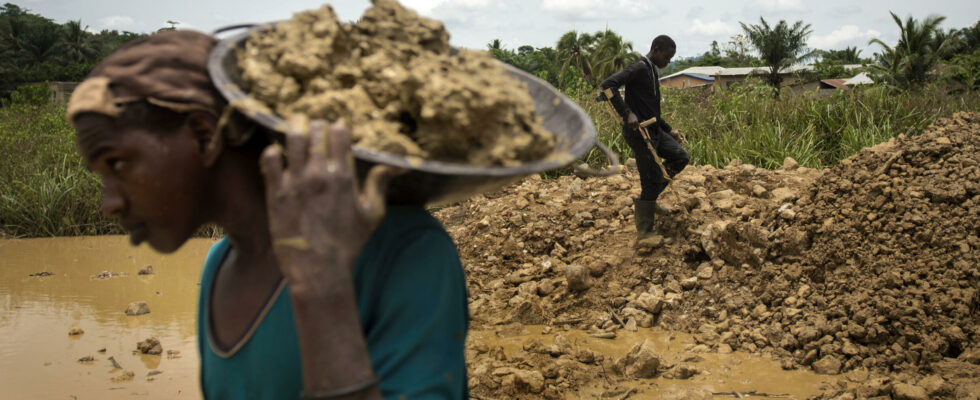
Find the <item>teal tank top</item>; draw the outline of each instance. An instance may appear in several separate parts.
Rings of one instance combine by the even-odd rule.
[[[464,276],[455,245],[438,221],[420,207],[390,207],[384,220],[368,241],[355,264],[354,279],[359,314],[374,370],[380,380],[379,386],[386,399],[465,399],[467,382],[464,358],[464,345],[468,322],[467,296]],[[201,362],[201,390],[206,399],[298,399],[302,390],[302,379],[299,347],[287,284],[283,284],[274,294],[246,337],[236,348],[224,352],[211,341],[209,306],[213,278],[232,245],[226,237],[212,246],[205,263],[201,281],[198,309],[198,344]]]

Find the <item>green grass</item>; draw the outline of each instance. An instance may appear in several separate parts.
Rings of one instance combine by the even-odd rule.
[[[721,167],[736,159],[765,168],[777,168],[787,156],[795,159],[802,165],[816,168],[831,167],[865,147],[880,143],[900,134],[916,135],[940,118],[958,111],[980,111],[980,98],[974,91],[950,96],[937,86],[918,93],[894,93],[875,87],[828,94],[803,93],[774,99],[764,85],[748,85],[719,91],[664,89],[665,118],[676,128],[683,131],[689,140],[685,145],[692,157],[692,163]],[[49,104],[10,104],[0,108],[0,237],[23,237],[89,235],[124,233],[112,219],[102,217],[99,212],[100,186],[98,178],[85,169],[75,147],[72,128],[64,121],[64,106]],[[633,155],[604,104],[594,101],[594,92],[569,92],[595,121],[600,140],[611,147],[624,160]],[[594,167],[602,167],[607,161],[600,151],[592,150],[583,160]],[[207,226],[197,233],[202,236],[220,235],[220,230]],[[545,174],[549,177],[570,173],[571,167]]]
[[[73,130],[64,119],[64,106],[49,104],[13,104],[0,108],[0,227],[3,236],[24,237],[50,236],[91,235],[123,232],[115,222],[99,215],[100,187],[98,177],[86,170],[75,148]]]
[[[835,166],[843,159],[856,153],[862,148],[883,142],[899,134],[917,135],[938,119],[959,111],[980,111],[980,97],[975,93],[948,94],[940,87],[931,87],[917,93],[895,93],[879,87],[874,87],[828,93],[803,92],[795,94],[786,93],[778,99],[772,98],[769,87],[751,84],[717,91],[694,89],[681,90],[664,88],[663,111],[667,121],[685,134],[688,140],[685,147],[691,155],[693,164],[708,164],[721,168],[736,159],[765,168],[777,168],[786,157],[792,157],[804,166],[818,168]],[[600,141],[609,145],[624,159],[633,155],[625,143],[618,127],[600,103],[594,102],[592,93],[577,93],[573,96],[595,120]],[[594,150],[584,160],[594,167],[605,165],[604,157]]]

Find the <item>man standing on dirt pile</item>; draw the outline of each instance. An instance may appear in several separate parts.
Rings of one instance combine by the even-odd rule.
[[[207,62],[216,39],[202,33],[169,30],[125,44],[99,64],[73,93],[66,115],[77,131],[77,143],[88,168],[102,178],[102,212],[120,218],[134,245],[145,241],[158,252],[174,252],[205,223],[220,224],[227,236],[213,245],[202,272],[198,305],[198,343],[202,394],[208,399],[325,399],[467,398],[464,347],[467,325],[466,289],[462,268],[453,242],[440,224],[419,205],[386,206],[386,183],[398,170],[376,165],[359,186],[351,151],[349,130],[314,121],[306,129],[294,126],[285,137],[285,149],[270,142],[270,134],[246,124],[225,124],[222,116],[226,103],[210,81]]]
[[[656,118],[656,123],[647,128],[650,134],[650,144],[656,151],[657,155],[663,159],[663,166],[670,178],[684,169],[689,162],[689,155],[672,135],[679,135],[662,119],[660,103],[661,97],[657,68],[665,68],[675,54],[676,46],[673,40],[664,34],[653,39],[649,53],[627,67],[604,80],[601,84],[601,91],[613,94],[608,99],[624,122],[622,133],[627,143],[634,151],[642,189],[639,199],[634,200],[634,214],[638,240],[652,234],[655,217],[656,201],[668,183],[640,131],[641,122]],[[619,88],[625,85],[625,103],[619,92]],[[600,93],[600,100],[605,100],[608,95]]]

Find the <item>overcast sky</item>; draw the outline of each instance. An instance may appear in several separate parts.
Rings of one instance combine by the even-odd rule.
[[[911,15],[921,19],[931,14],[945,15],[944,28],[959,28],[973,25],[980,17],[980,2],[973,0],[888,1],[820,0],[747,0],[743,2],[715,0],[676,2],[653,0],[404,0],[403,3],[423,14],[443,21],[451,32],[453,45],[472,48],[484,48],[492,39],[501,39],[506,48],[515,49],[520,45],[554,46],[558,38],[567,31],[592,32],[608,27],[632,42],[635,50],[645,53],[652,38],[659,34],[671,35],[678,45],[677,55],[682,57],[698,55],[706,51],[713,39],[724,45],[731,35],[741,32],[739,22],[758,23],[760,15],[773,24],[783,18],[791,23],[799,20],[810,23],[813,31],[808,43],[811,48],[834,49],[857,45],[866,58],[879,48],[867,45],[868,40],[876,37],[890,44],[897,41],[898,29],[888,12],[893,11],[902,18]],[[267,1],[233,0],[5,0],[59,22],[79,19],[93,31],[109,28],[137,32],[150,32],[167,25],[166,20],[178,21],[180,27],[209,31],[221,26],[245,22],[262,22],[287,18],[294,12],[318,7],[322,2],[314,0],[279,0]],[[331,2],[342,19],[355,21],[369,4],[368,0],[342,0]]]

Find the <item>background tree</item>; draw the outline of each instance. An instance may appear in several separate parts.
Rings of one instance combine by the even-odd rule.
[[[868,44],[878,44],[882,49],[881,53],[876,53],[876,58],[879,64],[872,67],[877,80],[883,80],[888,84],[900,88],[915,88],[920,87],[930,79],[930,73],[944,54],[948,51],[948,46],[951,42],[948,35],[940,34],[939,26],[946,17],[938,16],[930,16],[921,21],[910,16],[904,21],[891,11],[892,18],[900,28],[900,37],[898,43],[893,47],[876,38],[871,40]]]
[[[858,50],[856,46],[852,46],[839,50],[832,50],[820,51],[819,54],[822,60],[827,61],[838,61],[842,64],[860,64],[864,62],[860,57],[861,50]]]
[[[811,32],[810,25],[799,21],[790,26],[783,19],[772,28],[761,16],[759,25],[748,25],[740,22],[748,40],[759,54],[765,66],[769,68],[769,72],[765,79],[775,90],[775,96],[779,96],[780,87],[783,79],[780,73],[788,67],[812,57],[815,53],[807,49],[806,41]]]
[[[607,29],[596,34],[596,42],[589,56],[590,61],[596,81],[591,83],[597,85],[605,78],[623,69],[641,57],[639,53],[634,51],[631,42],[624,41],[623,38],[612,31]]]
[[[48,18],[38,15],[11,3],[0,5],[0,98],[5,98],[17,87],[25,84],[52,81],[76,81],[81,79],[103,58],[124,43],[144,35],[129,32],[103,31],[98,34],[93,34],[87,31],[80,21],[69,21],[63,24],[59,24]]]
[[[734,63],[740,66],[748,66],[751,58],[749,51],[752,45],[747,36],[741,34],[737,34],[730,37],[724,50],[726,57],[734,61]]]
[[[556,45],[557,61],[560,66],[559,80],[564,81],[565,75],[569,73],[569,67],[573,67],[589,82],[595,81],[589,56],[597,38],[595,36],[585,33],[579,34],[575,31],[569,31],[560,37]]]

